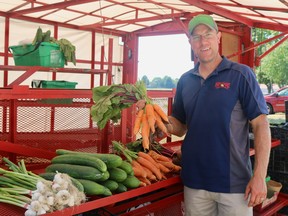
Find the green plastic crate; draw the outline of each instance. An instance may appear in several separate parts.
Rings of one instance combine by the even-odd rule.
[[[32,81],[32,88],[38,88],[57,89],[75,89],[76,85],[78,84],[77,82],[59,81],[53,81],[39,80],[36,80]],[[43,99],[39,101],[43,103],[56,104],[70,104],[74,101],[73,100],[69,98],[64,98],[66,99]]]
[[[47,42],[42,42],[42,43],[35,45],[30,44],[14,46],[10,46],[9,49],[12,50],[13,58],[14,58],[14,62],[16,66],[33,66],[54,67],[64,67],[64,65],[65,61],[63,52],[60,51],[60,48],[58,44]]]
[[[76,82],[60,81],[50,81],[42,80],[41,83],[42,88],[54,88],[58,89],[56,88],[65,89],[75,89],[75,88],[78,83]]]

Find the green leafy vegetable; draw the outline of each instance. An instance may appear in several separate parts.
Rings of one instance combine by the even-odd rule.
[[[102,86],[96,87],[92,89],[94,105],[91,108],[91,115],[93,121],[97,122],[97,126],[101,129],[103,129],[108,121],[111,120],[116,123],[121,117],[121,113],[123,109],[131,107],[137,101],[142,99],[147,100],[151,100],[147,96],[146,87],[144,82],[139,81],[134,84],[115,84],[108,86]]]

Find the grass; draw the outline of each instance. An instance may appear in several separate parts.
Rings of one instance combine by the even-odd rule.
[[[274,113],[276,114],[272,114],[268,115],[268,119],[271,125],[272,124],[279,124],[284,123],[286,122],[286,118],[285,113]]]

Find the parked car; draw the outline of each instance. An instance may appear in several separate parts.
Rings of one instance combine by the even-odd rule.
[[[273,114],[277,112],[285,112],[285,103],[286,99],[288,102],[288,86],[284,86],[286,87],[281,88],[275,92],[272,93],[264,96],[265,98],[269,113],[269,114]]]

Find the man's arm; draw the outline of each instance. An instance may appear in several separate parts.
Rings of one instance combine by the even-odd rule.
[[[267,189],[265,179],[267,174],[267,170],[268,166],[271,147],[271,137],[269,123],[266,115],[262,114],[256,118],[251,121],[252,128],[254,136],[254,147],[255,151],[254,172],[252,177],[246,188],[245,197],[246,199],[250,194],[249,206],[254,206],[262,202],[264,197],[265,199],[267,194]]]
[[[169,121],[169,124],[166,125],[168,132],[174,135],[181,137],[187,132],[187,127],[184,123],[183,125],[179,120],[172,116],[170,116],[168,117]]]

